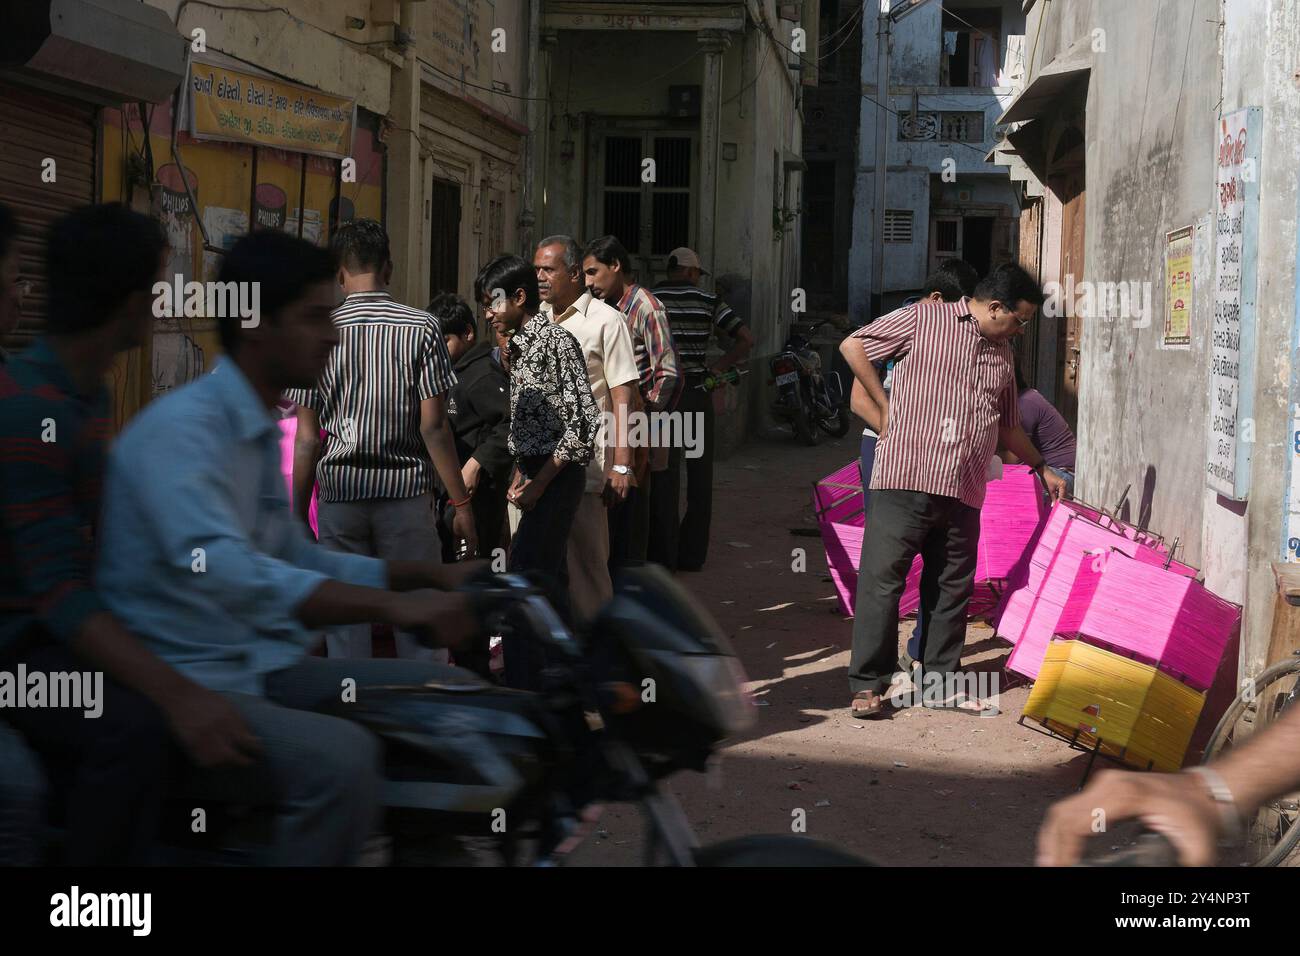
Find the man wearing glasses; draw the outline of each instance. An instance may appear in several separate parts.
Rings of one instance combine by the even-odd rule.
[[[988,461],[1001,444],[1034,469],[1054,499],[1064,495],[1064,481],[1050,470],[1020,427],[1011,340],[1022,332],[1044,299],[1041,289],[1023,269],[1007,263],[979,282],[972,295],[951,303],[923,301],[872,322],[858,334],[863,348],[848,350],[844,357],[874,403],[870,425],[880,435],[871,480],[858,584],[849,677],[854,717],[883,717],[885,700],[902,688],[892,684],[898,655],[898,604],[914,555],[922,554],[921,611],[928,623],[919,682],[933,671],[927,687],[939,682],[945,689],[967,686],[958,676],[965,637],[967,605],[972,592]],[[996,707],[955,690],[924,705],[984,716],[997,715]],[[886,396],[873,362],[897,359],[892,391]]]

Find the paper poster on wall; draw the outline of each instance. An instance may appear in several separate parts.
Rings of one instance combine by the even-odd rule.
[[[1300,562],[1300,286],[1297,286],[1294,297],[1293,325],[1290,346],[1290,380],[1288,428],[1284,444],[1285,473],[1283,518],[1281,532],[1281,554],[1283,561]],[[1300,247],[1298,247],[1296,261],[1297,275],[1300,275]],[[1300,203],[1299,201],[1295,220],[1300,224]]]
[[[1261,134],[1260,109],[1252,107],[1221,116],[1216,154],[1214,310],[1210,333],[1210,379],[1206,482],[1216,493],[1235,500],[1246,500],[1249,488],[1249,470],[1254,434],[1243,434],[1245,423],[1253,433],[1253,414],[1256,275],[1258,244],[1259,171]]]
[[[285,224],[287,208],[287,197],[285,191],[272,183],[261,183],[254,190],[253,223],[254,229],[282,230]]]
[[[192,381],[204,372],[206,365],[204,349],[185,332],[159,329],[154,332],[153,341],[152,393],[156,396]]]
[[[1194,227],[1188,226],[1166,234],[1165,273],[1165,317],[1164,330],[1161,342],[1164,348],[1177,348],[1190,349],[1191,341],[1190,329],[1193,287],[1193,253]]]
[[[321,245],[322,231],[321,210],[307,209],[303,217],[301,238],[316,245]],[[292,235],[297,236],[299,232],[299,225],[300,211],[296,206],[284,224],[284,231]]]
[[[175,164],[166,164],[156,170],[157,183],[152,190],[151,200],[154,214],[164,226],[168,237],[169,255],[165,274],[170,282],[176,274],[182,276],[182,282],[188,282],[193,276],[193,234],[194,208],[190,195],[197,201],[198,191],[198,178],[194,171],[187,168],[183,170]],[[190,191],[186,191],[186,180]]]
[[[203,221],[208,233],[210,244],[228,250],[234,245],[235,241],[249,231],[249,218],[246,209],[210,206],[203,210]],[[212,281],[216,279],[222,257],[216,253],[205,251],[203,258],[204,281]]]

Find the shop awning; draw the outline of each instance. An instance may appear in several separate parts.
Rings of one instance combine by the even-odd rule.
[[[996,121],[998,125],[1035,119],[1047,114],[1061,98],[1072,92],[1076,85],[1086,80],[1091,69],[1093,57],[1091,36],[1080,39],[1038,71],[1026,87]]]
[[[164,11],[134,0],[26,0],[22,3],[7,5],[4,30],[0,32],[0,70],[25,83],[104,105],[138,101],[153,103],[168,99],[183,78],[187,42]]]

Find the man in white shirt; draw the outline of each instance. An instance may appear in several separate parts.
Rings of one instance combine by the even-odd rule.
[[[551,236],[539,243],[534,259],[544,312],[570,332],[582,347],[595,402],[602,416],[602,426],[596,440],[596,454],[588,469],[586,488],[569,539],[567,562],[571,606],[575,621],[587,622],[612,595],[612,584],[608,569],[609,543],[607,507],[625,502],[636,481],[632,473],[632,453],[626,442],[628,414],[634,405],[639,378],[631,336],[622,313],[586,292],[581,249],[570,236]]]

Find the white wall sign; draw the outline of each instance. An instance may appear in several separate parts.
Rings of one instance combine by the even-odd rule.
[[[1252,107],[1221,116],[1216,156],[1214,313],[1211,325],[1208,436],[1206,476],[1209,487],[1227,498],[1244,501],[1248,494],[1251,442],[1243,440],[1241,423],[1252,415],[1259,187],[1260,109]]]

